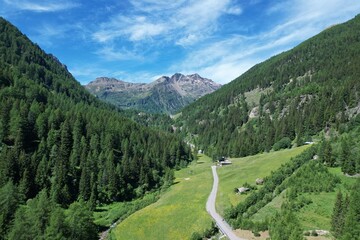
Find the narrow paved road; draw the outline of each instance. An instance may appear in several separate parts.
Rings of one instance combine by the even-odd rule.
[[[206,204],[206,209],[215,221],[217,226],[218,226],[222,233],[223,233],[231,240],[245,240],[247,239],[240,238],[235,235],[232,229],[226,221],[216,212],[215,205],[218,186],[219,181],[218,176],[216,170],[216,166],[212,166],[212,171],[214,180],[213,185],[213,187]]]

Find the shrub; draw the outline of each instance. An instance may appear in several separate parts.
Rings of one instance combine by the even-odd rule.
[[[288,137],[284,137],[273,145],[273,150],[276,151],[281,150],[279,149],[291,148],[292,144],[291,143],[291,139]]]
[[[190,240],[202,240],[202,237],[200,233],[196,232],[192,233],[192,234],[190,238]]]

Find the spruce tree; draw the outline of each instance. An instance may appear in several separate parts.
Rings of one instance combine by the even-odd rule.
[[[351,192],[349,205],[348,210],[345,217],[345,222],[343,230],[343,234],[340,239],[345,240],[347,240],[360,239],[360,180],[359,178],[353,187],[353,188]]]
[[[345,202],[342,194],[340,190],[337,195],[336,201],[333,209],[333,213],[331,221],[331,232],[332,230],[334,236],[337,237],[341,236],[343,231],[344,223],[345,219],[346,207]]]

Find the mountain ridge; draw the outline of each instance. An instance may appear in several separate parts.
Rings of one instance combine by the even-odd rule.
[[[209,155],[218,156],[245,156],[264,151],[270,151],[274,145],[282,139],[287,137],[299,146],[321,131],[329,132],[329,129],[340,130],[354,117],[348,109],[355,109],[359,104],[359,81],[360,77],[358,64],[360,53],[360,18],[358,14],[355,18],[345,23],[336,25],[303,42],[292,49],[272,57],[252,67],[246,72],[217,91],[204,97],[184,108],[178,123],[189,137],[194,135],[199,148],[207,151]],[[256,100],[254,105],[251,98]]]
[[[85,86],[88,91],[101,99],[108,101],[121,108],[134,108],[140,110],[151,112],[172,114],[176,112],[181,108],[201,97],[214,91],[220,88],[222,86],[209,79],[201,77],[198,73],[188,75],[184,75],[180,73],[176,73],[170,77],[168,76],[163,76],[150,83],[135,83],[127,82],[113,78],[103,77],[96,78],[96,79]]]

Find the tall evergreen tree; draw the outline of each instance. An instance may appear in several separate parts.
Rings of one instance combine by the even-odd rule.
[[[343,196],[340,190],[337,195],[336,201],[334,206],[333,213],[331,221],[331,232],[332,230],[334,236],[338,238],[338,237],[342,236],[344,226],[345,222],[345,216],[347,212],[347,208],[345,199],[343,199]]]
[[[354,185],[350,195],[350,200],[348,210],[345,216],[345,222],[343,230],[343,234],[340,239],[345,240],[347,240],[360,239],[360,179],[358,179],[356,183]]]

